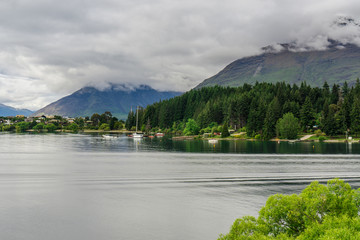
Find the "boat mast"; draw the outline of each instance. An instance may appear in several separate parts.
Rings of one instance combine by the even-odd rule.
[[[137,134],[138,126],[138,107],[137,105],[136,112],[136,132]]]

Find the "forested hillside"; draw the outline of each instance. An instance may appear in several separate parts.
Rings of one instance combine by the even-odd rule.
[[[189,119],[194,119],[191,123],[197,125],[193,134],[197,134],[201,128],[203,132],[208,132],[213,126],[225,124],[236,130],[242,128],[251,137],[258,135],[265,139],[273,138],[278,134],[276,130],[281,130],[278,125],[281,119],[286,124],[285,117],[290,119],[302,131],[308,132],[318,128],[328,135],[344,134],[349,129],[351,133],[360,133],[360,84],[358,79],[356,84],[350,88],[346,82],[341,87],[335,84],[331,87],[325,82],[322,87],[311,87],[304,82],[299,86],[295,84],[291,85],[281,82],[275,84],[269,83],[257,83],[253,86],[248,84],[236,88],[215,86],[192,90],[180,96],[156,103],[139,110],[139,125],[144,132],[154,128],[166,129],[178,133],[184,130]],[[129,129],[136,124],[135,112],[130,112],[125,126]]]

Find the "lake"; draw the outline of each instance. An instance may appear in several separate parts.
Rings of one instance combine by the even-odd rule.
[[[140,239],[175,240],[193,239],[197,240],[216,239],[220,233],[227,233],[234,220],[245,215],[256,215],[260,207],[264,205],[268,196],[277,193],[291,194],[298,193],[314,179],[324,183],[329,179],[336,177],[346,180],[355,188],[360,187],[360,144],[330,143],[307,143],[231,141],[220,141],[214,144],[202,140],[173,141],[166,139],[147,139],[136,141],[123,135],[115,139],[107,140],[96,134],[18,134],[0,133],[0,239],[84,239],[91,240]]]

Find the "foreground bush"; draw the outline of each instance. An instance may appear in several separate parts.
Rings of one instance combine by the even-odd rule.
[[[359,215],[360,195],[360,191],[351,189],[350,185],[339,179],[328,180],[327,186],[323,185],[316,181],[312,183],[299,194],[288,195],[276,194],[269,197],[264,207],[260,210],[258,218],[247,216],[236,220],[232,226],[229,233],[225,235],[220,235],[219,240],[267,239],[297,239],[301,240],[316,239],[330,240],[334,239],[360,239],[360,219]]]

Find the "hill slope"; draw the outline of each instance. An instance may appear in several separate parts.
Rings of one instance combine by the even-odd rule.
[[[104,113],[105,111],[109,111],[115,116],[122,119],[126,118],[128,113],[132,107],[140,106],[145,107],[149,104],[160,100],[164,100],[182,94],[179,92],[160,92],[153,89],[148,86],[141,86],[135,90],[128,89],[123,86],[117,86],[113,85],[110,89],[103,91],[98,90],[92,87],[86,87],[79,90],[70,95],[50,104],[34,113],[33,116],[44,115],[56,115],[72,117],[89,116],[95,113]]]
[[[5,104],[0,104],[0,116],[12,116],[21,115],[28,116],[32,114],[33,112],[29,110],[25,109],[19,109],[4,105]]]
[[[292,84],[296,83],[298,84],[305,80],[310,86],[322,86],[326,80],[331,87],[334,83],[343,84],[345,80],[351,85],[360,75],[360,49],[358,46],[351,44],[344,45],[330,40],[331,44],[327,50],[320,51],[318,50],[296,52],[294,48],[288,44],[282,44],[282,50],[275,53],[271,47],[263,48],[264,53],[260,55],[244,58],[234,61],[217,74],[199,84],[196,88],[218,85],[225,86],[240,86],[245,83],[254,84],[256,81],[274,83],[280,81]]]

